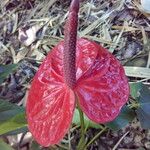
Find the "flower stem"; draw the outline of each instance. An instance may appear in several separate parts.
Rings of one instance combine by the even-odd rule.
[[[83,148],[85,145],[85,127],[84,120],[84,116],[79,104],[78,99],[77,101],[77,105],[79,113],[80,118],[81,132],[81,137],[77,147],[78,150],[84,149]]]

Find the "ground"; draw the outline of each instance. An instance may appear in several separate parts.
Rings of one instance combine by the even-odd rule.
[[[1,47],[0,56],[0,64],[4,65],[18,63],[19,65],[18,69],[8,77],[0,87],[0,98],[4,99],[16,104],[25,106],[27,94],[33,77],[42,61],[50,50],[61,40],[64,38],[64,26],[70,1],[60,0],[24,0],[26,1],[18,0],[7,0],[0,3],[0,49]],[[149,43],[150,35],[150,16],[141,6],[140,1],[122,0],[117,1],[113,0],[82,0],[80,8],[79,19],[78,36],[87,38],[97,42],[106,48],[115,55],[126,68],[126,73],[130,82],[138,81],[142,81],[149,86],[149,74],[147,70],[150,66],[150,47]],[[129,126],[118,131],[114,131],[108,130],[101,134],[101,136],[87,149],[110,150],[108,149],[128,150],[137,149],[142,150],[146,150],[150,149],[150,130],[145,130],[141,128],[139,122],[135,119]],[[22,143],[18,149],[24,150],[29,148],[31,136],[28,132],[22,142]],[[77,128],[71,132],[71,137],[75,137],[72,141],[72,148],[74,148],[79,137],[79,128]],[[2,137],[9,143],[17,147],[19,143],[17,136]],[[98,129],[89,128],[87,132],[87,138],[93,137],[98,131]],[[132,71],[136,67],[144,67],[144,73],[139,70],[133,73]],[[60,149],[61,145],[58,149]]]

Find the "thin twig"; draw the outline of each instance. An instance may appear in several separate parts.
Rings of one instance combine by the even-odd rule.
[[[103,132],[108,128],[106,127],[102,129],[99,133],[95,135],[89,143],[88,142],[84,149],[88,149],[86,148],[91,145]]]
[[[116,144],[113,148],[112,150],[116,150],[119,145],[125,137],[129,132],[129,131],[125,133]]]

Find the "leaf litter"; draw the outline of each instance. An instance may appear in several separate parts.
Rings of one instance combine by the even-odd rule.
[[[61,1],[55,0],[24,0],[13,0],[7,1],[1,1],[0,6],[0,49],[1,47],[0,56],[0,64],[3,65],[18,64],[17,69],[7,76],[3,83],[0,86],[0,98],[4,99],[13,103],[20,105],[25,105],[26,96],[31,82],[34,75],[42,61],[50,50],[61,40],[64,38],[64,25],[67,15],[68,6],[70,1],[60,0]],[[119,59],[124,66],[125,70],[130,82],[137,82],[142,81],[149,86],[150,76],[150,46],[149,42],[150,38],[150,16],[145,7],[140,1],[122,0],[117,1],[113,0],[103,1],[105,0],[82,0],[79,18],[79,24],[78,35],[95,41],[105,47]],[[115,148],[122,149],[137,149],[139,148],[150,149],[149,144],[150,146],[149,140],[150,134],[149,130],[145,130],[140,127],[139,122],[135,119],[131,125],[118,131],[105,131],[94,143],[89,146],[89,149],[111,149]],[[79,139],[79,132],[78,127],[75,130],[71,131],[70,138],[70,142],[66,136],[67,143],[72,142],[72,148],[75,148],[76,143]],[[99,129],[87,128],[87,139],[89,139],[95,135]],[[14,148],[18,143],[21,149],[27,147],[29,140],[25,143],[23,138],[23,144],[19,144],[20,140],[16,140]],[[58,149],[63,145],[58,145],[52,148]],[[12,137],[16,139],[17,135]],[[23,134],[21,134],[22,138]],[[11,139],[11,143],[13,144]]]

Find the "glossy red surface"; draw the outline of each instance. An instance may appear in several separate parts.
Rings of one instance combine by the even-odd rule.
[[[112,120],[119,114],[121,107],[125,104],[128,99],[129,93],[129,88],[127,80],[123,68],[113,55],[108,52],[108,51],[97,44],[88,40],[84,39],[78,39],[76,49],[76,78],[77,82],[75,87],[73,91],[66,85],[64,81],[63,70],[63,60],[64,42],[60,42],[48,55],[40,67],[33,80],[29,94],[27,102],[27,106],[26,110],[29,129],[35,138],[40,144],[44,146],[48,146],[59,142],[67,132],[72,119],[75,105],[75,101],[74,92],[77,94],[81,107],[85,114],[92,120],[99,123],[104,123]]]
[[[84,51],[88,52],[95,51],[97,54],[95,58],[92,62],[88,64],[89,69],[82,73],[81,77],[78,79],[75,91],[79,99],[80,105],[80,106],[85,114],[93,121],[99,123],[104,123],[109,122],[116,118],[119,113],[122,106],[127,102],[129,94],[129,87],[127,78],[126,78],[124,70],[122,66],[116,58],[110,53],[105,49],[99,45],[98,46],[96,43],[92,43],[87,46],[89,48],[84,48],[79,51]],[[86,60],[82,66],[88,65],[87,64]],[[79,60],[82,61],[82,56],[80,56]],[[92,45],[93,44],[92,48],[90,45]],[[82,67],[79,68],[82,70]]]
[[[37,141],[37,142],[46,147],[50,145],[58,143],[59,139],[60,141],[66,133],[70,125],[72,118],[74,110],[75,104],[75,99],[73,91],[64,84],[62,73],[62,51],[63,47],[61,43],[59,45],[54,48],[52,52],[51,51],[45,60],[40,67],[33,80],[32,85],[30,89],[26,107],[28,126],[33,136]]]

